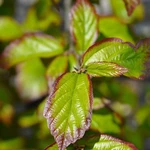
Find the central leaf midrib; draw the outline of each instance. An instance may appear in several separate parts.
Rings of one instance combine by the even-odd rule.
[[[73,100],[72,99],[74,95],[74,91],[76,88],[77,83],[78,79],[78,73],[77,76],[74,82],[75,83],[73,88],[72,92],[71,96],[72,94],[72,97],[70,101],[71,105],[70,103],[70,110],[68,114],[69,114],[66,120],[66,125],[69,123],[68,122],[68,121],[70,117],[72,109],[73,105],[72,107]],[[67,126],[66,126],[65,127],[64,132],[64,137],[67,137],[66,136],[66,132]],[[63,146],[64,144],[64,142],[65,138],[63,139],[62,144]]]

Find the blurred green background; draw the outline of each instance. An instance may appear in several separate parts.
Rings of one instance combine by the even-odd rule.
[[[42,62],[37,60],[31,60],[26,64],[20,64],[8,70],[0,69],[0,150],[41,150],[55,141],[50,134],[46,121],[42,115],[46,98],[48,94],[48,82],[46,78],[46,69],[48,65],[53,59],[42,59]],[[117,78],[108,78],[92,79],[93,83],[94,91],[93,121],[91,125],[91,129],[99,130],[100,132],[109,134],[133,143],[139,150],[150,150],[150,78],[140,81],[123,77],[119,77]],[[76,1],[66,0],[0,0],[0,54],[10,42],[22,36],[23,34],[33,32],[43,32],[53,36],[60,41],[63,42],[67,50],[70,41],[69,26],[69,19],[68,12],[72,5]],[[143,38],[150,37],[150,0],[143,0],[141,5],[139,5],[131,16],[127,16],[124,4],[116,0],[91,0],[100,16],[99,28],[100,32],[98,40],[108,37],[117,37],[130,42],[134,43]],[[110,104],[112,111],[101,103]]]

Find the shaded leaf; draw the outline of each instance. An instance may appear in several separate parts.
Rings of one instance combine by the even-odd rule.
[[[45,68],[41,61],[38,59],[32,59],[34,60],[29,60],[17,66],[17,69],[16,84],[17,89],[22,98],[28,100],[33,100],[45,95],[46,93],[47,95],[47,82],[45,76],[46,69]]]
[[[149,55],[147,55],[147,50],[148,50],[147,46],[144,46],[143,42],[141,40],[140,45],[138,42],[137,46],[135,46],[130,43],[126,43],[121,40],[117,38],[110,38],[103,40],[89,48],[87,52],[83,55],[83,66],[86,68],[89,64],[94,63],[100,62],[102,61],[115,63],[119,65],[128,69],[128,72],[123,75],[134,78],[142,79],[144,78],[146,74],[144,73],[148,71],[148,67],[145,66],[145,62],[147,62],[149,58]],[[150,45],[148,44],[149,42],[148,38],[144,43],[148,43],[147,44],[144,45]]]
[[[120,129],[119,125],[115,122],[115,119],[112,113],[104,114],[94,114],[93,112],[92,119],[92,120],[90,128],[100,132],[101,133],[115,133],[119,134],[120,133]]]
[[[30,33],[32,34],[27,34],[22,37],[21,38],[14,41],[9,45],[6,48],[2,54],[1,59],[0,65],[6,68],[10,67],[16,64],[29,59],[39,57],[51,57],[59,54],[63,52],[63,49],[61,44],[55,39],[47,35],[40,33]]]
[[[108,17],[100,17],[99,24],[99,30],[104,36],[109,37],[113,37],[120,38],[125,41],[129,41],[133,43],[134,43],[133,40],[132,36],[130,35],[129,30],[126,24],[122,22],[119,18],[111,16],[106,16]]]
[[[22,31],[20,26],[19,23],[18,23],[10,17],[9,17],[3,16],[5,17],[0,17],[0,40],[3,41],[7,41],[12,40],[21,36],[22,35]]]
[[[58,144],[59,150],[62,150],[66,148],[69,144],[73,143],[78,139],[79,139],[84,136],[85,131],[89,128],[90,124],[92,107],[92,89],[90,80],[88,75],[84,74],[70,73],[66,73],[60,77],[56,80],[53,93],[50,96],[45,106],[44,113],[44,115],[47,119],[48,125],[52,135],[54,136],[55,140]]]
[[[95,42],[97,35],[97,18],[96,13],[93,7],[89,2],[88,0],[78,0],[72,9],[71,14],[71,31],[75,40],[77,46],[77,50],[82,52],[86,50]]]
[[[128,14],[128,16],[130,16],[136,7],[140,2],[140,0],[123,0],[125,4]]]
[[[133,144],[126,142],[123,141],[113,137],[106,135],[101,135],[100,140],[99,138],[99,142],[97,142],[94,146],[92,150],[101,150],[99,149],[106,150],[114,149],[118,150],[116,149],[120,150],[118,149],[125,150],[137,150],[137,149]]]
[[[97,77],[105,76],[108,77],[112,77],[119,76],[127,72],[128,70],[125,68],[118,65],[114,63],[102,62],[97,62],[95,63],[91,63],[86,66],[86,73],[87,73],[92,76]]]
[[[100,133],[99,132],[91,131],[93,130],[88,130],[87,132],[86,130],[85,136],[84,134],[83,138],[80,139],[75,143],[74,144],[75,149],[79,149],[90,150],[93,148],[94,144],[98,142],[100,137]]]

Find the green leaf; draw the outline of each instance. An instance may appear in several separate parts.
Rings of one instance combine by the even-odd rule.
[[[22,35],[22,31],[20,26],[19,23],[18,23],[10,17],[3,16],[5,17],[0,17],[0,40],[3,41],[9,41],[19,37]]]
[[[139,125],[143,124],[146,119],[149,118],[150,118],[150,108],[149,110],[150,106],[150,105],[147,104],[145,105],[138,109],[138,110],[135,117],[137,122]]]
[[[76,54],[70,54],[68,55],[69,67],[69,71],[71,71],[69,72],[74,71],[75,67],[79,66],[77,58],[75,55]]]
[[[39,59],[31,59],[33,60],[29,60],[17,66],[17,70],[16,83],[16,87],[21,97],[26,100],[33,100],[38,98],[47,94],[47,82],[45,76],[46,69],[45,68],[42,63]]]
[[[47,35],[40,33],[30,33],[32,34],[27,34],[16,40],[6,47],[6,48],[2,54],[2,60],[0,63],[0,65],[4,67],[4,68],[8,68],[16,64],[26,60],[38,57],[43,57],[47,58],[48,57],[52,57],[57,55],[63,52],[63,49],[61,44],[55,39]]]
[[[53,84],[57,77],[58,77],[67,71],[68,67],[68,57],[64,55],[60,56],[59,56],[54,59],[50,64],[47,69],[46,73],[47,79],[48,77],[49,92],[49,93],[51,92],[53,88]]]
[[[96,63],[91,63],[86,66],[86,73],[90,74],[91,76],[98,77],[104,76],[108,77],[112,77],[119,76],[127,72],[128,70],[125,68],[118,65],[114,63],[102,62],[98,62]]]
[[[85,67],[92,63],[97,63],[102,61],[106,62],[110,62],[115,63],[123,67],[128,69],[128,72],[123,75],[134,78],[143,79],[143,77],[145,76],[145,72],[149,68],[145,67],[145,61],[146,63],[150,55],[147,55],[147,48],[145,48],[144,44],[142,43],[148,43],[146,44],[145,45],[149,45],[148,42],[142,42],[142,41],[135,46],[130,43],[125,43],[121,40],[116,38],[110,38],[103,40],[89,48],[87,52],[83,55],[83,66]],[[149,41],[148,39],[145,41]]]
[[[97,16],[95,11],[91,4],[90,4],[88,0],[78,0],[72,9],[71,14],[71,30],[77,46],[77,50],[82,52],[86,50],[95,42],[97,35]]]
[[[53,11],[50,10],[50,9],[45,12],[46,14],[43,16],[39,18],[38,19],[37,13],[39,12],[36,12],[36,9],[32,7],[32,8],[29,9],[26,17],[25,20],[22,25],[23,29],[28,32],[31,31],[29,32],[42,31],[47,30],[50,25],[52,24],[56,24],[56,25],[60,24],[60,18],[58,14]]]
[[[58,144],[59,150],[62,150],[66,148],[70,143],[74,143],[77,139],[79,139],[84,136],[85,131],[89,128],[90,124],[92,107],[92,100],[93,102],[92,93],[92,89],[91,82],[88,75],[84,74],[70,73],[66,73],[60,77],[56,80],[53,93],[50,96],[45,106],[44,115],[47,119],[48,125],[52,135],[54,136],[55,140]]]
[[[134,10],[134,11],[131,16],[128,16],[125,5],[123,1],[124,0],[117,0],[117,1],[115,0],[111,0],[112,7],[113,13],[114,11],[115,16],[119,17],[120,19],[126,23],[131,23],[137,20],[142,20],[144,17],[144,6],[141,4],[137,6]],[[130,4],[130,1],[134,1],[132,0],[128,0]]]
[[[128,16],[130,16],[136,7],[140,2],[140,0],[123,0],[125,4],[128,14]]]
[[[46,147],[44,150],[58,150],[58,145],[56,143],[56,142]]]
[[[61,56],[59,56],[54,59],[50,64],[47,69],[46,74],[48,78],[54,78],[55,79],[59,76],[67,71],[68,65],[68,60],[67,56],[63,55]]]
[[[14,137],[16,138],[11,138],[3,140],[2,138],[0,141],[0,143],[1,149],[5,150],[12,149],[12,147],[15,149],[23,149],[24,145],[24,141],[23,138],[19,137]]]
[[[126,24],[123,23],[119,18],[110,16],[106,16],[108,17],[101,17],[99,23],[99,30],[104,36],[109,37],[113,37],[120,38],[125,41],[129,41],[133,43],[134,43],[133,40],[132,36],[130,35],[129,30]]]
[[[126,142],[123,141],[113,137],[106,135],[101,135],[100,140],[99,138],[99,142],[95,143],[95,144],[92,150],[114,150],[112,149],[117,150],[137,150],[137,149],[133,144]]]
[[[114,121],[115,119],[112,113],[104,114],[94,114],[93,112],[91,126],[90,128],[94,130],[99,131],[101,133],[114,133],[119,134],[120,132],[120,128],[118,124]]]

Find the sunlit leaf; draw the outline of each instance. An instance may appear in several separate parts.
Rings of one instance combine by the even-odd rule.
[[[45,76],[46,69],[45,68],[41,61],[38,59],[32,59],[34,60],[29,60],[17,66],[16,86],[19,93],[22,98],[28,100],[33,100],[45,95],[46,93],[47,95],[47,82]]]
[[[116,38],[110,38],[103,40],[89,48],[87,52],[83,55],[83,66],[85,66],[85,67],[92,63],[102,62],[100,61],[102,61],[115,63],[119,65],[128,69],[128,72],[123,75],[125,75],[134,78],[143,79],[144,75],[145,77],[145,71],[146,73],[148,69],[149,68],[145,66],[145,64],[148,60],[149,59],[149,55],[147,55],[147,50],[149,49],[142,43],[147,43],[145,45],[149,45],[148,39],[144,41],[148,41],[146,42],[139,42],[142,44],[137,44],[137,46],[135,46],[130,43],[125,43],[121,40]]]
[[[100,132],[101,133],[115,133],[119,134],[120,132],[120,128],[118,124],[113,120],[115,120],[113,115],[112,113],[104,114],[94,114],[93,112],[91,126],[90,128]]]
[[[6,68],[10,67],[16,64],[29,59],[39,57],[51,57],[59,54],[63,52],[63,49],[61,44],[55,39],[47,35],[40,33],[30,33],[32,34],[27,34],[22,37],[21,38],[14,41],[9,45],[6,48],[2,54],[1,59],[0,65]]]
[[[97,35],[97,18],[96,13],[94,9],[91,4],[90,4],[88,0],[78,0],[72,9],[71,14],[71,31],[73,35],[77,46],[77,50],[82,52],[86,50],[95,42]]]
[[[99,142],[97,142],[94,146],[92,150],[113,150],[111,149],[118,150],[137,150],[137,149],[133,144],[126,142],[123,141],[113,137],[106,135],[101,135],[100,140],[99,138]]]
[[[97,62],[95,63],[91,63],[86,66],[86,73],[90,74],[91,76],[98,77],[104,76],[108,77],[112,77],[119,76],[127,72],[128,70],[125,68],[118,65],[114,63],[102,62]]]
[[[85,131],[89,128],[90,124],[92,107],[92,92],[91,83],[88,75],[84,74],[70,73],[68,73],[63,75],[57,79],[54,88],[54,90],[50,97],[45,106],[44,115],[47,119],[48,125],[52,135],[54,136],[55,140],[57,143],[60,150],[62,150],[67,147],[70,143],[74,143],[77,139],[79,139],[84,135]]]
[[[9,17],[0,17],[0,40],[3,41],[7,41],[12,40],[21,36],[22,34],[21,26],[16,21]]]
[[[140,0],[123,0],[125,4],[128,14],[128,16],[130,16],[136,7],[140,2]]]
[[[125,41],[129,41],[133,43],[133,39],[129,32],[129,30],[126,24],[123,23],[119,18],[115,17],[108,16],[110,17],[100,17],[99,22],[99,26],[100,34],[101,32],[104,36],[109,37],[113,37],[120,38]]]

